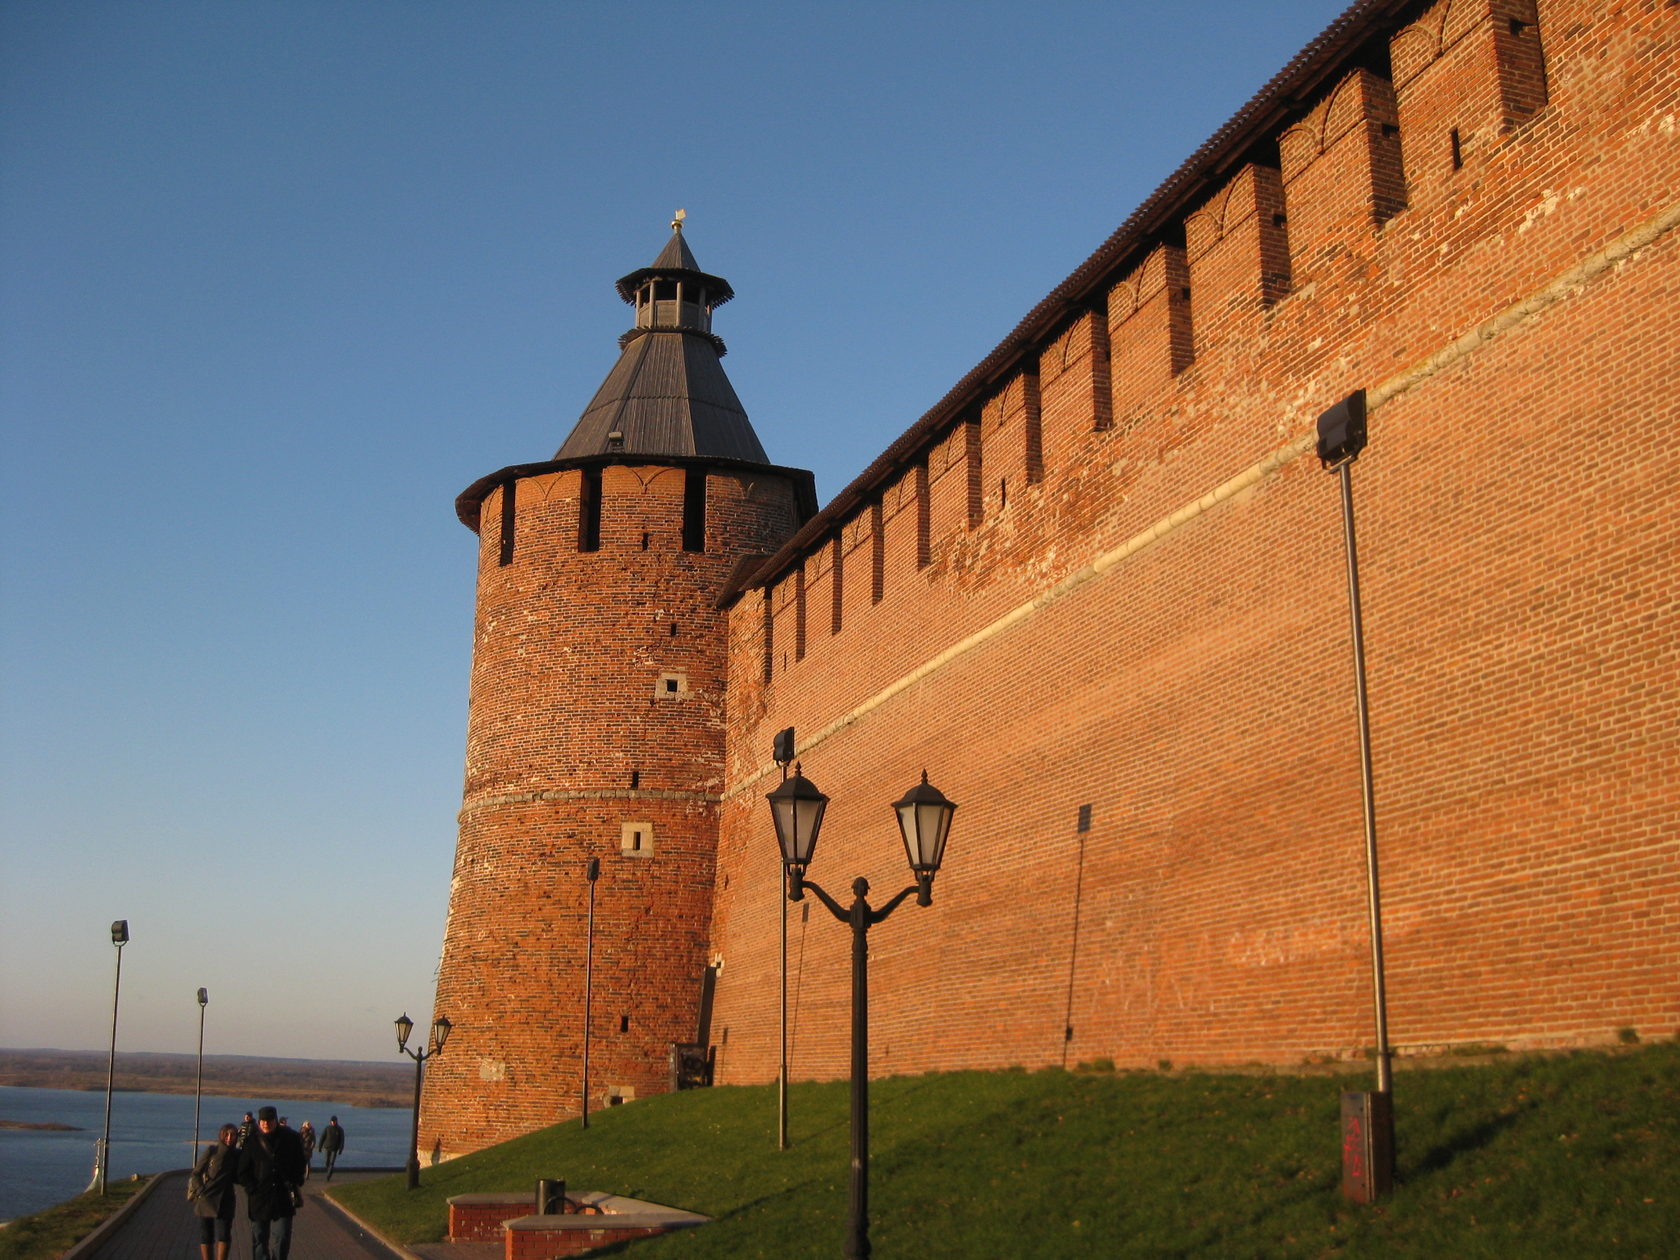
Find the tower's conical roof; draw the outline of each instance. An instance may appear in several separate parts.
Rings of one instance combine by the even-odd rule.
[[[711,333],[711,310],[734,295],[726,280],[701,271],[682,235],[682,214],[679,210],[670,240],[652,264],[620,279],[619,294],[636,308],[636,325],[620,338],[621,356],[555,456],[556,460],[603,454],[666,456],[707,456],[767,463],[767,457],[722,367],[723,342]]]

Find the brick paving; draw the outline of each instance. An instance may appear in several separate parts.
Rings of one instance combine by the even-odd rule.
[[[185,1199],[185,1170],[162,1174],[157,1186],[123,1214],[113,1231],[89,1246],[66,1253],[75,1260],[199,1260],[197,1221]],[[326,1179],[318,1175],[305,1184],[305,1203],[295,1219],[291,1252],[292,1260],[416,1260],[413,1253],[385,1242],[322,1197]],[[251,1260],[250,1230],[242,1195],[234,1223],[230,1260]],[[360,1171],[338,1170],[333,1184],[398,1173],[400,1169]]]

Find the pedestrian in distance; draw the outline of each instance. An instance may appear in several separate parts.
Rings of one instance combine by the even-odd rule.
[[[241,1154],[236,1145],[238,1130],[232,1123],[221,1125],[216,1143],[204,1148],[189,1179],[189,1197],[198,1222],[202,1260],[228,1260],[236,1201],[236,1185]]]
[[[298,1132],[304,1154],[305,1163],[304,1179],[306,1182],[312,1170],[312,1163],[313,1155],[317,1145],[317,1139],[312,1123],[306,1120],[302,1124]]]
[[[320,1136],[319,1147],[323,1157],[327,1180],[331,1181],[335,1163],[344,1148],[345,1138],[344,1131],[340,1126],[336,1115],[330,1118],[329,1123]]]
[[[238,1180],[247,1192],[247,1213],[252,1225],[252,1260],[289,1260],[294,1212],[301,1206],[304,1163],[301,1141],[295,1132],[281,1125],[274,1107],[266,1105],[257,1112],[257,1129],[241,1152]]]
[[[252,1112],[247,1110],[238,1129],[236,1145],[242,1151],[256,1127],[256,1122]]]

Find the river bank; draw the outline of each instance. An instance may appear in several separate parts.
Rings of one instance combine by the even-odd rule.
[[[412,1066],[404,1059],[389,1063],[325,1060],[276,1059],[247,1056],[205,1055],[203,1062],[202,1092],[234,1096],[259,1094],[274,1100],[333,1098],[348,1104],[376,1108],[409,1106],[412,1096]],[[105,1092],[110,1065],[109,1055],[101,1052],[0,1048],[0,1086]],[[199,1091],[197,1055],[118,1052],[114,1087],[117,1091],[191,1095]]]

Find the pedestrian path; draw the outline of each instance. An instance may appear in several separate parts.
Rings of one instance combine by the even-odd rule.
[[[156,1186],[121,1218],[115,1229],[86,1250],[72,1250],[75,1260],[199,1260],[198,1222],[185,1198],[186,1171],[181,1170],[160,1175]],[[411,1260],[412,1253],[391,1246],[357,1223],[322,1195],[327,1183],[318,1173],[305,1184],[305,1202],[295,1218],[291,1254],[294,1260]],[[252,1260],[250,1229],[241,1197],[234,1221],[229,1260]],[[333,1185],[374,1177],[399,1174],[402,1170],[340,1170],[335,1173]]]

